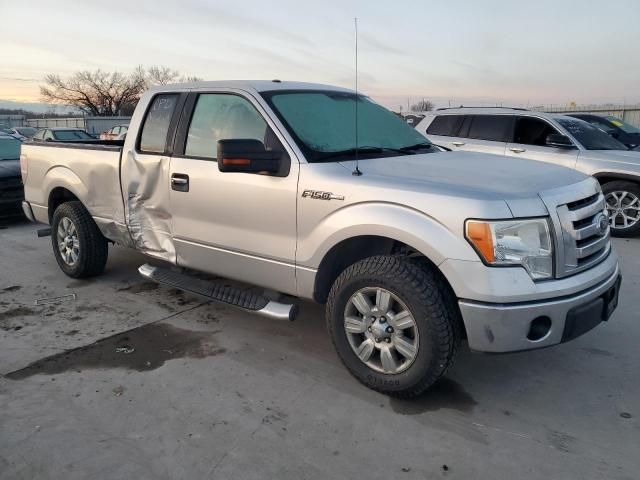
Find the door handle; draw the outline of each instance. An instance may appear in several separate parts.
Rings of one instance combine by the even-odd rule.
[[[526,151],[526,149],[517,147],[511,147],[513,148],[509,148],[509,150],[515,153],[522,153]]]
[[[452,146],[453,145],[457,147],[460,147],[465,145],[465,143],[463,142],[455,141],[457,142],[452,142]]]
[[[176,191],[187,192],[189,191],[189,179],[188,175],[175,173],[171,177],[171,183],[172,189]]]

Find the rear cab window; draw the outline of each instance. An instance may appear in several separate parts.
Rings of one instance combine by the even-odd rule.
[[[167,139],[170,125],[178,100],[179,94],[175,93],[156,95],[152,100],[146,114],[141,131],[138,146],[138,150],[142,153],[152,153],[161,154],[166,152],[167,148]]]

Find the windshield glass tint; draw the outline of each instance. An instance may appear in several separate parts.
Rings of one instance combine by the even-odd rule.
[[[626,146],[617,140],[607,134],[598,128],[582,120],[566,118],[560,118],[556,120],[563,127],[587,150],[628,150]]]
[[[320,161],[328,154],[337,161],[353,158],[356,145],[355,115],[356,111],[356,95],[350,92],[316,91],[300,91],[267,92],[262,94],[295,139],[309,161]],[[366,158],[372,155],[366,149],[391,149],[391,151],[375,152],[379,157],[381,153],[385,156],[404,154],[399,149],[424,144],[429,148],[428,140],[396,115],[364,96],[358,96],[358,148],[363,149],[358,158]],[[330,155],[343,151],[345,155]],[[413,151],[406,153],[417,153]]]
[[[93,138],[84,131],[76,130],[58,130],[51,132],[56,140],[79,140],[89,139]]]
[[[640,134],[640,129],[637,128],[627,123],[616,117],[610,116],[606,116],[607,120],[617,127],[624,131],[625,133],[632,134]]]
[[[21,142],[15,138],[2,135],[0,138],[0,161],[5,160],[14,160],[20,158],[20,150]]]

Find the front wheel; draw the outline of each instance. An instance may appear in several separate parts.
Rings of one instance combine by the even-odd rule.
[[[640,234],[640,185],[629,181],[614,181],[603,184],[602,188],[605,198],[610,220],[611,234],[616,237],[632,237]]]
[[[453,360],[460,341],[460,317],[452,294],[442,279],[428,268],[405,257],[375,256],[363,260],[347,268],[336,280],[329,294],[326,312],[326,321],[338,354],[349,371],[366,386],[386,394],[407,398],[419,395],[443,375]]]
[[[62,271],[70,277],[77,278],[92,276],[102,273],[106,264],[108,253],[108,243],[106,239],[101,233],[90,214],[79,201],[70,201],[62,204],[56,208],[52,220],[52,231],[51,235],[54,254],[58,264]]]

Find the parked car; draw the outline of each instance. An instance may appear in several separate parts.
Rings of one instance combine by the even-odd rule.
[[[0,217],[18,214],[21,212],[21,205],[24,198],[24,193],[19,162],[21,147],[21,142],[17,139],[10,135],[0,133]]]
[[[610,223],[613,236],[628,237],[640,234],[640,152],[629,150],[626,146],[585,121],[567,116],[507,108],[458,108],[438,110],[428,115],[416,128],[430,140],[453,150],[472,151],[537,160],[574,168],[594,177],[599,181],[606,198]]]
[[[107,131],[100,134],[100,140],[123,140],[125,137],[128,130],[128,125],[118,125],[113,127]]]
[[[52,127],[50,128],[44,128],[39,130],[33,135],[32,140],[35,142],[63,142],[74,143],[81,142],[85,143],[90,142],[98,142],[100,141],[83,130],[78,128],[60,127]]]
[[[35,127],[24,126],[22,127],[13,127],[9,129],[10,133],[18,138],[22,141],[25,141],[32,137],[37,131]]]
[[[583,120],[599,128],[614,138],[623,143],[630,149],[637,149],[640,145],[640,129],[633,126],[616,117],[607,115],[600,115],[583,113],[568,114],[566,115]]]
[[[293,82],[238,82],[201,82],[156,87],[145,93],[137,106],[124,145],[24,143],[22,157],[26,191],[25,212],[30,219],[51,225],[53,253],[62,271],[72,278],[96,275],[105,270],[109,241],[130,247],[166,263],[140,266],[140,274],[149,279],[273,318],[294,319],[296,306],[190,272],[198,270],[326,304],[327,327],[341,359],[356,378],[374,390],[405,397],[419,395],[448,370],[464,335],[473,351],[510,352],[550,346],[575,338],[609,318],[617,304],[620,276],[617,256],[610,242],[604,197],[594,178],[561,166],[475,153],[441,151],[390,111],[344,88]],[[359,107],[357,142],[353,113]]]
[[[6,135],[10,136],[20,141],[21,142],[25,140],[25,138],[17,134],[10,128],[6,127],[2,127],[1,129],[0,127],[0,133]]]

